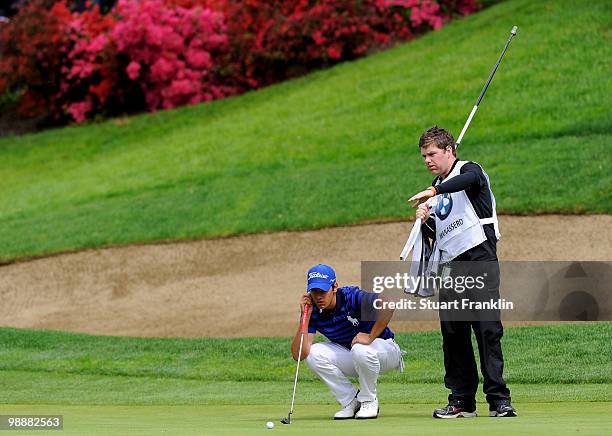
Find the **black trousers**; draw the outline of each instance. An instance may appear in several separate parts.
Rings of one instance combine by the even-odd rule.
[[[445,368],[445,386],[452,391],[448,399],[465,400],[468,404],[474,403],[479,381],[478,373],[471,338],[472,330],[476,338],[484,384],[483,389],[489,404],[501,400],[510,400],[510,392],[503,378],[504,361],[501,343],[503,328],[499,311],[489,311],[487,312],[453,312],[440,314]],[[469,296],[471,301],[499,299],[500,274],[497,259],[490,261],[482,261],[471,252],[466,252],[451,263],[451,276],[486,276],[485,289],[458,294],[451,290],[447,293],[441,292],[440,299],[459,299]]]
[[[488,403],[492,403],[496,401],[506,399],[510,400],[510,392],[503,378],[504,361],[502,352],[501,341],[503,334],[503,327],[501,321],[441,321],[441,329],[443,340],[444,363],[445,369],[445,386],[452,391],[448,400],[463,400],[469,404],[475,404],[475,396],[478,388],[479,378],[471,338],[472,329],[477,340],[481,371],[485,382],[483,388]]]

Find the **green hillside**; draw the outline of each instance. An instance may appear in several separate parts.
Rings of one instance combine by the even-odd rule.
[[[481,162],[491,177],[501,213],[567,212],[571,213],[612,212],[609,190],[612,186],[610,145],[612,136],[612,117],[610,109],[612,52],[612,4],[605,0],[585,2],[510,0],[453,23],[418,40],[375,55],[256,92],[210,104],[79,127],[52,130],[40,134],[0,139],[0,259],[80,248],[154,240],[206,237],[272,230],[313,228],[379,219],[403,219],[413,214],[402,200],[431,182],[416,148],[420,132],[436,122],[458,134],[513,25],[519,25],[519,35],[514,40],[460,149],[460,157]]]

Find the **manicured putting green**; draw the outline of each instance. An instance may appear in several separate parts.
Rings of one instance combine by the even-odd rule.
[[[165,434],[196,435],[242,435],[279,433],[284,434],[332,434],[336,435],[383,434],[405,434],[436,435],[449,432],[460,435],[485,434],[553,434],[558,435],[595,434],[600,435],[608,433],[612,425],[611,403],[566,402],[562,403],[517,403],[520,415],[516,418],[488,418],[486,405],[479,405],[480,416],[474,419],[434,420],[431,416],[432,409],[438,404],[382,404],[379,419],[367,421],[333,421],[330,417],[336,407],[331,405],[311,405],[296,408],[292,425],[282,425],[279,420],[287,414],[287,408],[279,405],[236,406],[31,406],[6,405],[2,407],[2,414],[64,414],[64,428],[61,435],[152,435]],[[273,421],[276,426],[269,431],[266,427],[267,421]],[[48,432],[30,432],[39,435]],[[21,436],[29,432],[18,432]]]

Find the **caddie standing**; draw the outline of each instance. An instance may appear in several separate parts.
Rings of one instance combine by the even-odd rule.
[[[493,262],[494,269],[499,272],[496,244],[500,236],[496,212],[496,207],[488,176],[478,163],[457,159],[454,138],[448,131],[435,125],[423,133],[419,142],[420,152],[429,171],[436,176],[431,187],[411,197],[408,201],[415,201],[414,207],[418,206],[416,216],[422,220],[422,233],[434,242],[434,254],[442,265],[446,262],[460,262],[464,261]],[[445,320],[441,318],[445,373],[445,385],[450,391],[447,407],[434,409],[433,416],[437,418],[476,417],[476,395],[479,379],[471,339],[472,329],[476,337],[480,359],[480,366],[484,381],[483,389],[489,406],[489,416],[510,417],[518,415],[512,406],[510,392],[503,378],[504,361],[501,344],[503,327],[500,319],[488,320]],[[490,292],[499,295],[499,273],[497,277],[489,278]],[[426,202],[431,198],[435,199],[432,211]]]

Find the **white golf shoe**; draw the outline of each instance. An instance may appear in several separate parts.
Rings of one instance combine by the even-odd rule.
[[[371,401],[365,401],[361,403],[360,409],[355,416],[356,419],[373,419],[377,418],[379,411],[379,406],[378,399]]]
[[[355,417],[355,413],[360,409],[360,403],[357,398],[353,398],[353,400],[334,415],[334,420],[351,419]]]

